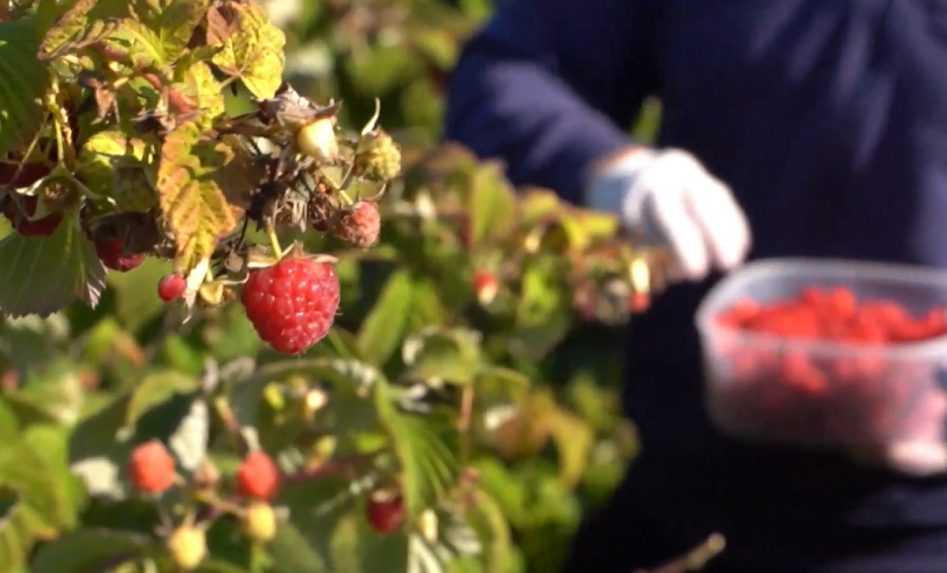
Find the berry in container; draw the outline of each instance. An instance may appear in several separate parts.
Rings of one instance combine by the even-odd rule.
[[[906,442],[944,444],[947,440],[947,272],[923,267],[827,259],[772,259],[751,263],[718,283],[702,303],[696,317],[704,355],[707,406],[714,423],[724,432],[743,439],[822,447],[874,447]]]

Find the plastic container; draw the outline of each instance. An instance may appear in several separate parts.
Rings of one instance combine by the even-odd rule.
[[[860,300],[881,298],[895,301],[915,315],[940,307],[947,309],[947,272],[919,267],[823,259],[773,259],[752,263],[721,281],[700,305],[697,318],[705,362],[707,407],[714,422],[722,431],[742,438],[814,446],[870,447],[907,442],[945,442],[947,407],[947,336],[917,343],[880,346],[816,340],[800,340],[742,330],[719,322],[719,314],[741,299],[764,303],[797,296],[803,288],[844,286],[852,290]],[[811,377],[820,383],[800,383],[793,373],[802,364],[819,372]]]

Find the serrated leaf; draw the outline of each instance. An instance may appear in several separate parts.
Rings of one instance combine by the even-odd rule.
[[[227,164],[234,156],[225,145],[220,143],[214,145],[199,142],[200,130],[194,123],[187,123],[168,134],[162,147],[157,186],[164,224],[167,230],[174,238],[177,250],[176,265],[180,270],[189,271],[211,256],[220,238],[233,230],[236,225],[234,207],[230,204],[214,179],[215,170]]]
[[[38,51],[40,59],[50,59],[59,55],[67,50],[69,46],[84,36],[88,22],[87,15],[97,3],[97,0],[78,0],[61,15],[44,35]]]
[[[236,32],[230,34],[223,43],[221,49],[213,58],[212,62],[228,75],[239,78],[250,92],[259,99],[268,99],[273,97],[281,84],[285,58],[283,52],[286,37],[281,30],[268,22],[265,13],[261,7],[255,4],[243,4],[231,3],[230,7],[237,13],[238,25]]]
[[[166,53],[172,61],[181,56],[186,50],[196,28],[203,19],[207,9],[208,0],[172,0],[168,2],[163,1],[150,6],[150,10],[139,9],[139,16],[148,27],[156,31]]]
[[[51,543],[43,545],[38,551],[31,564],[31,573],[90,573],[104,570],[108,567],[113,567],[124,559],[131,559],[145,552],[153,543],[147,536],[124,531],[95,528],[88,528],[76,531]]]
[[[97,133],[87,140],[80,151],[77,175],[95,196],[111,198],[120,211],[147,212],[157,204],[157,196],[148,175],[149,165],[153,160],[154,146],[141,138],[130,138],[120,131],[110,130]]]
[[[166,5],[143,6],[138,2],[139,16],[122,19],[115,30],[109,36],[109,42],[120,49],[126,51],[133,66],[137,69],[154,67],[162,71],[187,53],[189,41],[196,27],[202,20],[206,10],[207,0],[174,0]]]
[[[39,43],[32,18],[9,22],[0,22],[0,157],[16,147],[26,145],[42,124],[43,116],[42,108],[38,100],[45,94],[49,81],[49,77],[46,66],[40,65],[36,55]]]
[[[117,49],[127,52],[127,57],[136,69],[143,69],[151,67],[162,69],[171,63],[171,59],[166,51],[166,47],[157,33],[142,22],[131,18],[124,18],[109,36],[109,43],[114,45]]]
[[[389,435],[401,468],[401,481],[406,508],[411,516],[416,517],[425,509],[433,506],[455,483],[459,472],[458,461],[438,430],[433,427],[434,421],[400,412],[393,401],[392,392],[384,382],[375,385],[375,403],[380,422]]]
[[[54,234],[48,237],[24,237],[15,233],[0,240],[0,293],[0,314],[15,316],[34,314],[46,316],[64,307],[77,298],[95,308],[105,284],[105,270],[93,246],[80,230],[77,213],[68,213],[58,227]]]
[[[358,344],[361,354],[368,360],[375,364],[384,364],[400,345],[410,314],[414,286],[412,276],[406,271],[397,271],[389,279],[374,307],[363,323],[358,334]]]
[[[517,205],[513,191],[504,177],[498,165],[488,164],[477,169],[470,182],[471,192],[469,205],[471,220],[470,240],[474,246],[489,240],[501,240],[513,229]]]
[[[196,378],[173,370],[169,370],[148,375],[132,390],[126,412],[125,421],[126,428],[132,428],[143,414],[152,408],[165,402],[177,394],[186,394],[196,391],[200,385],[200,381]]]
[[[222,86],[215,78],[209,65],[201,61],[196,61],[186,67],[180,68],[176,78],[178,82],[173,86],[194,103],[201,117],[201,121],[208,126],[212,125],[212,120],[225,112],[225,103]]]

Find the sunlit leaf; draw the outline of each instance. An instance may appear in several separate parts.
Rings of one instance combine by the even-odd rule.
[[[285,37],[283,32],[268,22],[262,8],[255,4],[230,3],[230,7],[237,13],[238,23],[237,29],[223,41],[221,50],[214,56],[213,61],[225,74],[240,79],[249,91],[259,99],[273,98],[282,81],[282,76],[285,59],[283,52]]]
[[[219,238],[233,230],[236,224],[236,218],[234,210],[213,178],[214,170],[228,163],[234,156],[224,144],[199,143],[200,132],[194,123],[188,123],[169,133],[162,148],[157,185],[165,226],[174,238],[177,249],[176,266],[188,272],[212,254]]]

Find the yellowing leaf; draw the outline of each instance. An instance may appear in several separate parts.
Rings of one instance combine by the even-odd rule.
[[[127,17],[121,23],[119,27],[111,34],[109,41],[120,49],[127,51],[128,57],[136,68],[141,69],[151,67],[162,68],[171,62],[159,35],[141,22]]]
[[[138,5],[140,19],[128,18],[121,20],[119,27],[110,37],[110,42],[126,51],[135,68],[155,67],[162,68],[181,58],[187,51],[188,43],[196,27],[204,16],[207,2],[203,0],[174,0],[166,6],[152,5]]]
[[[174,239],[177,248],[176,267],[185,272],[197,266],[199,262],[210,257],[220,237],[230,233],[236,225],[234,209],[229,203],[214,178],[215,171],[230,161],[233,155],[225,145],[199,142],[199,128],[193,123],[187,123],[168,134],[162,149],[158,175],[159,202],[163,216],[165,229]]]
[[[219,82],[214,78],[211,68],[204,62],[197,61],[182,70],[178,77],[179,83],[174,86],[195,105],[199,113],[200,121],[206,122],[208,128],[212,119],[224,113],[225,107],[223,92]]]
[[[108,197],[114,200],[121,211],[147,212],[157,204],[157,198],[148,176],[148,165],[150,156],[154,153],[154,146],[138,138],[129,139],[122,132],[109,130],[97,133],[87,140],[80,153],[77,174],[96,197]]]
[[[229,5],[238,13],[238,27],[237,32],[229,36],[223,44],[221,51],[216,54],[212,61],[226,74],[239,78],[253,95],[260,99],[272,98],[281,84],[285,58],[283,52],[285,37],[282,31],[268,22],[263,9],[254,4],[234,4]]]

